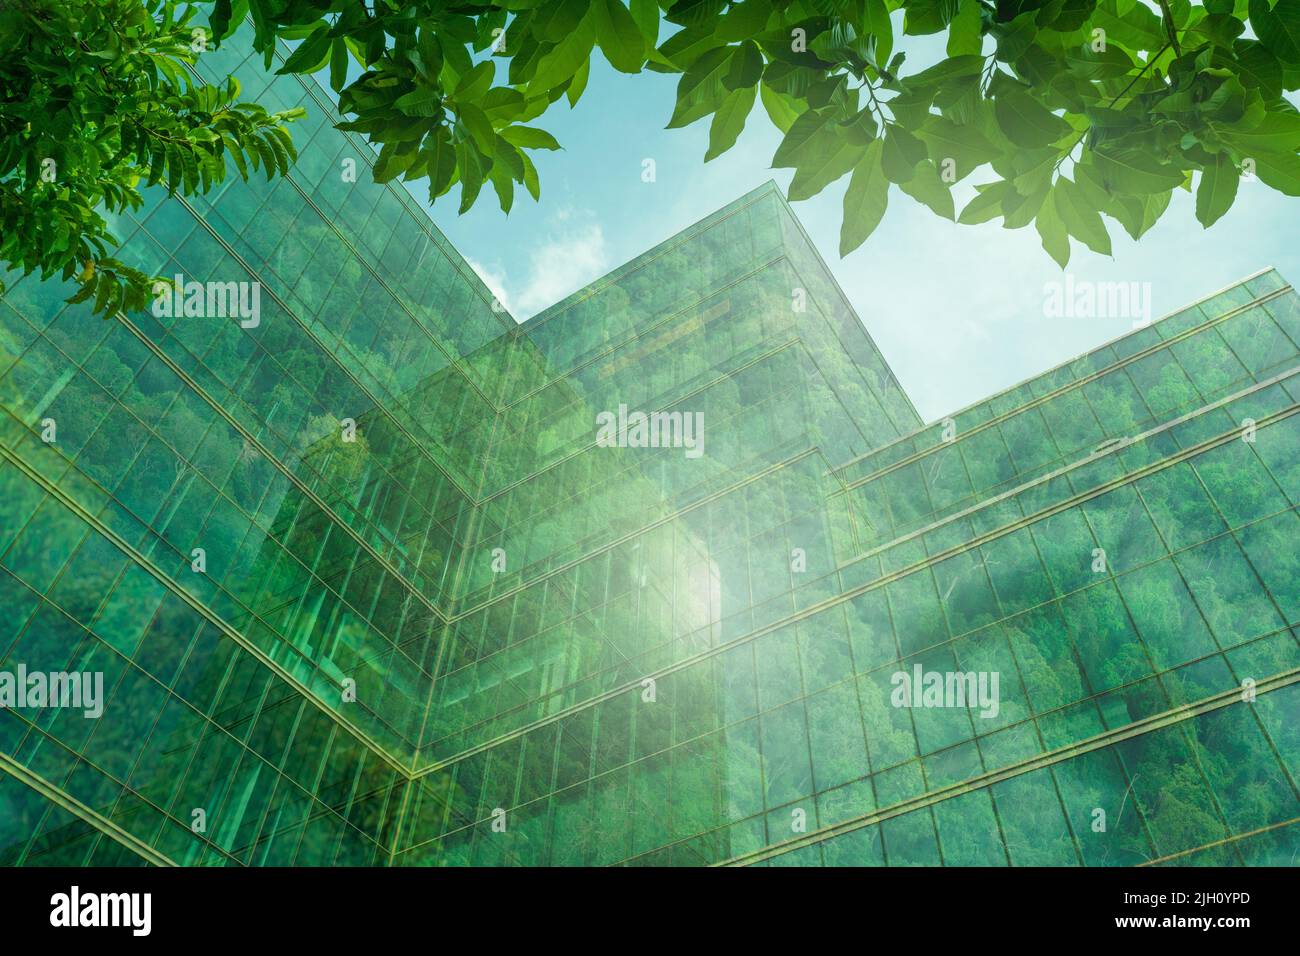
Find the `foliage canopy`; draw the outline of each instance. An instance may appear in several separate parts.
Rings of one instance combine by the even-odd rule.
[[[681,74],[670,129],[710,119],[708,162],[732,146],[759,102],[783,136],[771,164],[794,170],[789,198],[805,200],[847,175],[840,249],[846,255],[871,235],[895,188],[948,219],[974,224],[1000,218],[1007,229],[1034,225],[1047,251],[1064,267],[1073,239],[1104,255],[1111,249],[1107,218],[1137,239],[1161,217],[1175,188],[1196,189],[1196,217],[1208,227],[1230,209],[1242,177],[1300,196],[1300,114],[1284,94],[1300,87],[1300,0],[803,0],[507,0],[495,3],[412,0],[216,0],[207,4],[214,43],[226,38],[248,17],[269,69],[279,40],[296,43],[278,73],[312,73],[326,69],[349,129],[378,146],[377,180],[426,180],[431,201],[459,186],[459,211],[469,209],[489,182],[503,210],[511,210],[516,183],[538,198],[540,182],[528,150],[560,147],[535,121],[560,99],[578,103],[597,47],[617,71]],[[81,278],[96,295],[96,307],[132,305],[140,279],[106,255],[110,237],[94,207],[118,209],[139,201],[134,187],[142,178],[188,194],[220,180],[228,154],[245,176],[249,166],[284,172],[294,155],[284,123],[295,117],[236,102],[239,89],[197,86],[184,68],[208,37],[190,27],[192,9],[168,0],[62,4],[54,0],[18,0],[0,11],[5,96],[0,105],[0,194],[5,262]],[[941,35],[946,56],[920,70],[907,69],[903,36]],[[978,170],[991,171],[959,214],[950,187]],[[48,157],[61,172],[51,183],[40,178]]]
[[[1283,94],[1300,86],[1300,0],[1157,0],[876,0],[682,0],[661,4],[648,0],[506,0],[502,3],[391,2],[370,8],[359,0],[217,0],[213,22],[223,32],[247,9],[258,26],[258,46],[269,56],[275,35],[303,40],[281,72],[308,72],[328,66],[350,128],[382,145],[377,177],[428,178],[431,199],[460,183],[463,212],[490,181],[508,211],[516,181],[537,196],[537,174],[524,149],[557,147],[550,135],[527,125],[562,95],[575,104],[587,84],[590,56],[597,46],[617,70],[681,73],[671,128],[711,118],[708,160],[731,148],[759,99],[784,136],[772,165],[795,170],[789,198],[806,199],[848,174],[840,252],[859,246],[883,216],[893,186],[947,218],[972,224],[1000,217],[1009,229],[1035,224],[1046,250],[1064,266],[1072,238],[1103,254],[1111,250],[1105,215],[1139,238],[1167,208],[1172,189],[1196,187],[1196,216],[1208,227],[1231,207],[1242,173],[1290,195],[1300,194],[1300,115]],[[946,58],[909,73],[896,27],[905,35],[946,34]],[[987,165],[994,172],[958,217],[949,187]],[[347,81],[348,52],[367,67],[361,77]]]
[[[9,0],[0,6],[0,261],[6,267],[77,279],[82,286],[73,301],[92,298],[97,313],[142,306],[149,291],[149,278],[111,256],[117,242],[103,215],[140,206],[139,184],[163,183],[173,193],[205,192],[225,177],[228,156],[243,175],[262,167],[268,177],[288,169],[296,154],[285,124],[303,114],[300,109],[271,114],[259,105],[239,101],[239,84],[232,79],[220,87],[200,83],[186,68],[207,48],[208,30],[191,24],[196,12],[171,0],[99,0],[89,3],[55,0]]]

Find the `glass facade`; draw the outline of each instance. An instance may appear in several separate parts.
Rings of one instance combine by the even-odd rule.
[[[258,289],[258,316],[162,315],[157,308],[103,320],[65,302],[69,286],[10,276],[0,322],[0,677],[36,672],[103,676],[102,712],[16,699],[0,708],[0,860],[19,865],[1073,865],[1289,863],[1300,848],[1300,555],[1300,297],[1270,270],[938,422],[924,425],[774,185],[750,193],[526,322],[517,325],[409,196],[370,180],[368,148],[332,126],[338,117],[312,82],[268,75],[238,42],[203,57],[210,76],[238,75],[248,96],[275,108],[308,107],[293,132],[300,160],[283,180],[228,181],[209,195],[181,200],[149,189],[144,207],[116,222],[125,262],[185,282]]]

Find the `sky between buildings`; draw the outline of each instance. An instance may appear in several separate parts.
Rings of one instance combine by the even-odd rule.
[[[678,76],[647,72],[633,77],[617,73],[596,52],[588,88],[573,111],[563,99],[532,123],[554,133],[563,151],[532,151],[541,181],[541,202],[535,203],[519,186],[511,215],[501,213],[491,188],[485,188],[473,210],[457,217],[458,188],[431,208],[433,219],[521,321],[771,178],[786,189],[794,171],[768,168],[781,136],[758,104],[734,148],[705,165],[709,119],[675,131],[663,128],[672,112]],[[792,206],[922,416],[929,421],[1017,383],[1132,329],[1132,319],[1050,318],[1044,314],[1045,284],[1063,281],[1063,272],[1042,249],[1036,229],[1006,230],[997,222],[974,226],[952,224],[894,188],[884,220],[864,245],[841,260],[837,250],[845,177],[813,199]],[[1177,189],[1165,217],[1137,243],[1109,219],[1114,256],[1100,256],[1076,242],[1068,270],[1077,281],[1149,283],[1152,318],[1158,318],[1271,265],[1294,282],[1300,274],[1300,198],[1286,197],[1257,181],[1242,181],[1233,209],[1208,231],[1194,219],[1194,194]],[[895,47],[909,51],[908,66],[919,70],[936,58],[936,37],[903,37],[898,23]],[[987,168],[966,178],[953,189],[958,211],[974,194],[973,184],[996,178]],[[655,159],[655,182],[642,182],[642,161]],[[411,193],[425,203],[428,185],[416,182]]]

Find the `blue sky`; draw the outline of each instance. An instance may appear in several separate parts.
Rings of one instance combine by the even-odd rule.
[[[679,130],[664,130],[675,100],[677,77],[649,72],[636,76],[618,74],[596,53],[587,90],[573,111],[563,99],[533,123],[553,133],[565,149],[557,152],[532,151],[542,181],[539,204],[519,188],[511,215],[502,214],[489,188],[470,212],[457,217],[458,188],[431,208],[433,219],[521,320],[588,283],[770,178],[785,188],[793,173],[768,167],[781,136],[758,105],[733,150],[705,165],[709,120]],[[929,421],[1020,381],[1130,330],[1130,320],[1044,317],[1044,284],[1062,279],[1062,272],[1041,248],[1035,229],[1007,230],[995,222],[973,227],[945,221],[895,188],[884,221],[862,247],[841,260],[837,245],[846,177],[813,199],[792,206],[923,417]],[[1300,274],[1300,198],[1282,196],[1258,181],[1242,181],[1234,208],[1208,231],[1194,219],[1194,194],[1178,191],[1163,219],[1136,244],[1112,221],[1113,257],[1099,256],[1076,243],[1068,270],[1077,280],[1149,282],[1155,319],[1270,265],[1294,281]],[[911,67],[923,68],[931,38],[905,38],[897,35]],[[973,193],[972,184],[994,178],[988,171],[964,179],[954,190],[959,210]],[[656,161],[656,182],[640,180],[645,157]],[[412,194],[424,203],[427,187],[413,183]]]

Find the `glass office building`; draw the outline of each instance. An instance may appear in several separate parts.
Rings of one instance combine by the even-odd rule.
[[[156,308],[103,320],[65,302],[71,287],[12,275],[0,313],[0,859],[18,865],[973,865],[1288,864],[1300,849],[1300,554],[1300,298],[1271,270],[930,425],[921,420],[775,186],[759,188],[524,323],[517,324],[404,191],[370,181],[368,147],[332,126],[338,116],[312,81],[270,76],[234,42],[202,59],[209,76],[238,75],[248,96],[274,108],[306,105],[293,171],[274,182],[229,180],[206,197],[168,199],[159,189],[115,225],[129,264],[209,290],[190,310]],[[28,693],[33,672],[102,680],[100,699],[69,706]],[[212,288],[246,292],[253,312],[212,314]]]

